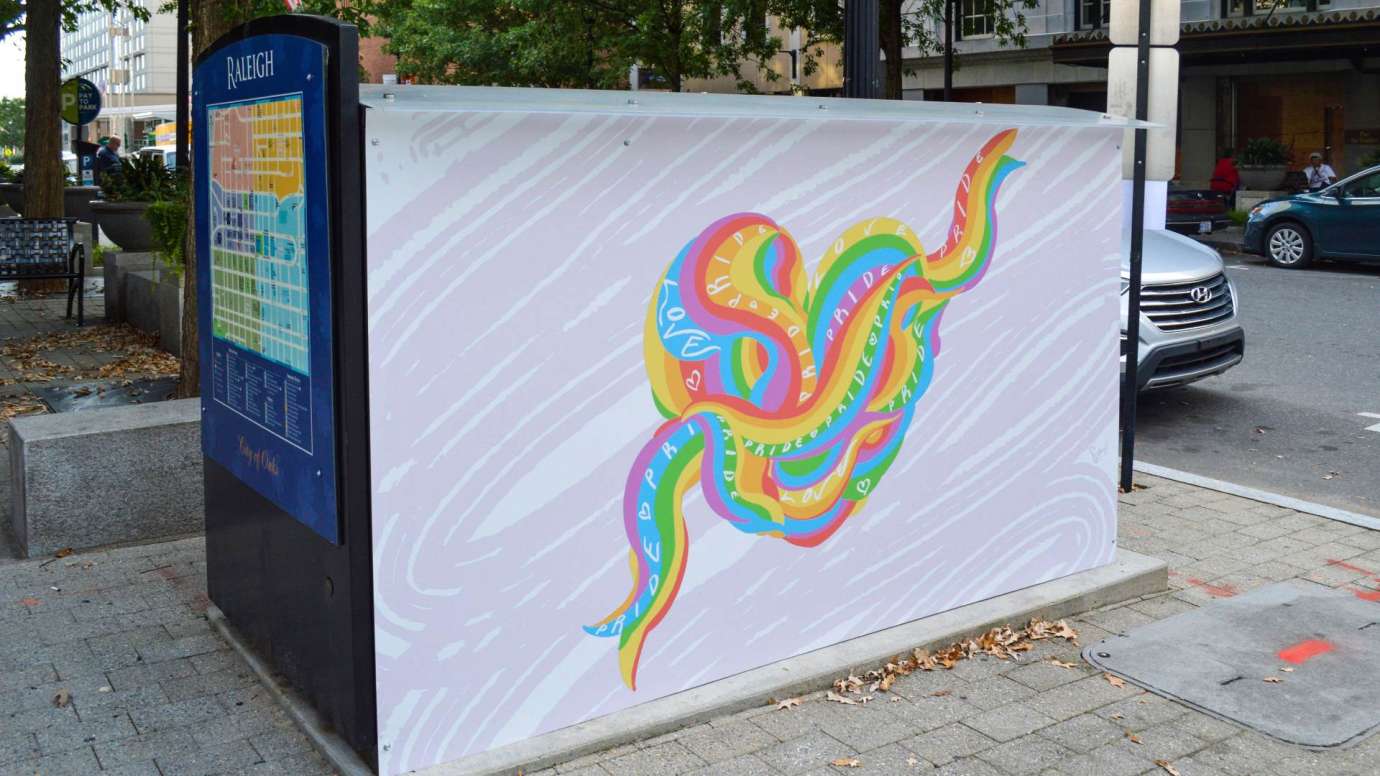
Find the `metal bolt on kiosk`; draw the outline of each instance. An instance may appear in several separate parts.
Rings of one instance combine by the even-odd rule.
[[[1063,108],[638,92],[358,85],[354,28],[311,17],[252,21],[223,38],[196,63],[193,126],[210,597],[227,618],[379,773],[393,775],[445,762],[485,773],[534,766],[532,742],[701,685],[919,618],[1109,563],[1115,553],[1120,232],[1120,140],[1130,121]]]

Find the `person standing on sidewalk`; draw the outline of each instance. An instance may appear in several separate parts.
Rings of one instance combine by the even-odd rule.
[[[1314,152],[1310,155],[1310,164],[1304,169],[1309,191],[1317,191],[1335,182],[1337,178],[1334,170],[1323,161],[1322,153]]]
[[[1215,165],[1210,182],[1210,189],[1219,194],[1227,203],[1230,210],[1235,208],[1235,193],[1240,187],[1240,176],[1235,163],[1233,149],[1227,147]]]
[[[100,148],[96,153],[93,168],[93,182],[98,186],[102,184],[107,174],[120,175],[122,163],[118,153],[121,143],[119,136],[112,136]]]

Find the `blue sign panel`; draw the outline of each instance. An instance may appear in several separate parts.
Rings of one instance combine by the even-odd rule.
[[[327,154],[351,150],[326,148],[326,45],[294,35],[270,34],[248,38],[225,47],[196,67],[192,126],[195,131],[196,235],[204,454],[327,540],[338,543],[332,305]]]

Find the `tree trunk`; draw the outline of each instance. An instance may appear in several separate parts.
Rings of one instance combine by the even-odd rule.
[[[903,100],[902,35],[902,0],[879,0],[879,37],[881,48],[885,56],[885,70],[884,99]]]
[[[25,34],[25,86],[26,94],[24,192],[24,216],[28,218],[59,218],[64,216],[64,168],[61,156],[60,123],[60,17],[59,2],[32,2],[28,4]],[[66,281],[21,281],[20,289],[26,293],[66,289]]]
[[[200,374],[198,324],[197,275],[194,193],[188,211],[188,225],[184,253],[185,262],[181,344],[181,368],[177,393],[180,398],[198,397],[200,390],[199,382]],[[219,38],[243,20],[250,18],[252,0],[180,0],[189,3],[189,25],[192,35],[191,51],[194,59]],[[189,192],[195,192],[195,165],[191,163],[198,153],[197,133],[207,131],[192,117],[193,142],[187,168]]]

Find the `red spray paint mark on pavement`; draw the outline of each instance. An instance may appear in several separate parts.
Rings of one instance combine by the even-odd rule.
[[[42,603],[39,599],[31,597],[20,599],[20,604],[26,607],[32,607],[40,605]]]
[[[1238,590],[1229,584],[1216,585],[1197,578],[1189,578],[1186,580],[1189,584],[1201,589],[1209,595],[1217,598],[1232,597],[1238,594]]]
[[[1365,588],[1353,588],[1352,592],[1359,599],[1371,602],[1376,602],[1380,603],[1380,590],[1373,590]]]
[[[1337,559],[1328,559],[1327,564],[1331,566],[1335,566],[1351,572],[1374,576],[1374,572]]]
[[[1302,664],[1315,657],[1336,650],[1335,645],[1325,640],[1309,639],[1298,643],[1278,652],[1277,656],[1281,659],[1295,665]]]

